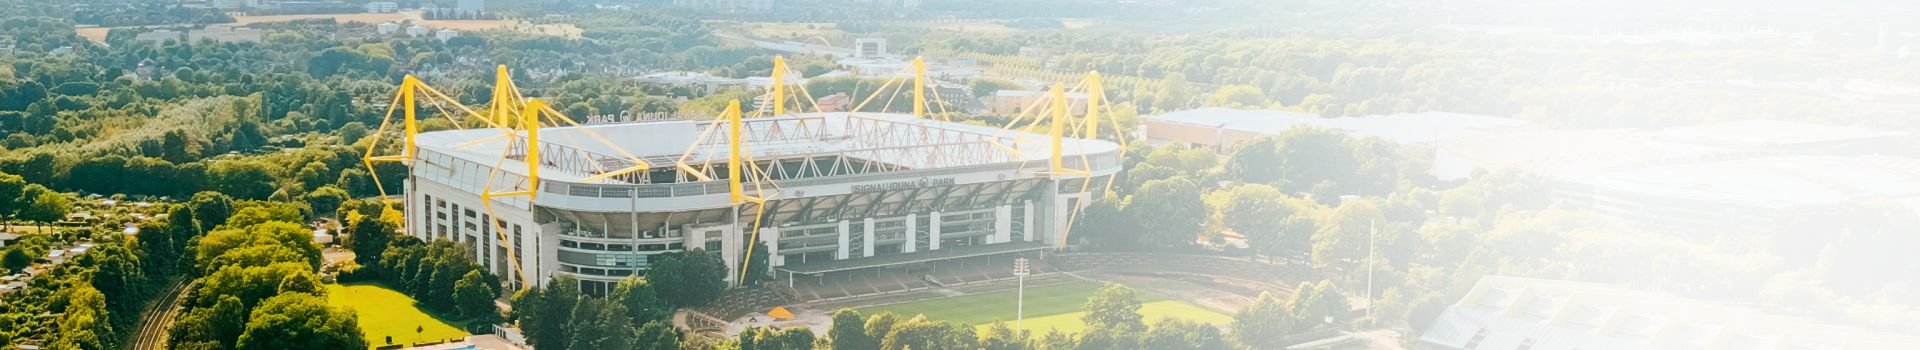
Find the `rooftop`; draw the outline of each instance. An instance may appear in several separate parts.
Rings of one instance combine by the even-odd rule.
[[[752,159],[761,160],[838,156],[912,169],[941,168],[1048,160],[1052,150],[1047,135],[1003,130],[999,128],[925,119],[903,114],[833,112],[744,119],[743,130]],[[540,140],[548,168],[558,168],[554,160],[585,159],[628,162],[629,155],[647,162],[653,168],[669,167],[685,154],[688,163],[724,162],[728,154],[723,127],[702,140],[701,136],[722,123],[684,120],[541,128]],[[519,142],[498,138],[500,129],[483,128],[422,133],[418,137],[419,147],[480,164],[501,164],[501,171],[518,172],[527,166],[519,158],[500,159]],[[1117,152],[1120,146],[1109,141],[1070,139],[1062,145],[1064,154],[1072,156]],[[592,175],[577,171],[542,171],[542,178],[559,181],[577,181]],[[602,169],[623,169],[631,164],[606,164]]]
[[[1920,196],[1920,160],[1887,156],[1776,156],[1617,170],[1567,177],[1565,181],[1591,186],[1597,191],[1617,191],[1729,204],[1773,208],[1786,208],[1805,205],[1823,205],[1864,198],[1897,198]]]
[[[1735,153],[1736,149],[1660,140],[1643,131],[1629,129],[1572,130],[1545,130],[1491,134],[1442,142],[1438,147],[1439,161],[1458,160],[1469,162],[1482,169],[1514,169],[1547,176],[1582,174],[1629,167],[1677,163]]]
[[[1910,134],[1905,132],[1789,121],[1759,120],[1744,120],[1713,123],[1695,126],[1670,128],[1662,130],[1658,135],[1661,139],[1707,145],[1748,148],[1755,147],[1779,147],[1822,144],[1826,143],[1867,140],[1901,136]]]
[[[1255,133],[1276,135],[1298,126],[1308,126],[1346,131],[1356,137],[1376,137],[1402,144],[1419,144],[1491,134],[1502,130],[1531,127],[1536,124],[1523,120],[1446,112],[1428,112],[1352,117],[1327,118],[1305,113],[1274,110],[1244,110],[1224,108],[1203,108],[1153,116],[1148,119],[1155,121],[1187,124]]]

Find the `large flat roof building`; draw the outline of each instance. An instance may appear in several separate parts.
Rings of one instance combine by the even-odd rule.
[[[1378,137],[1401,145],[1418,145],[1495,133],[1509,130],[1535,127],[1533,123],[1515,119],[1444,112],[1428,112],[1352,117],[1326,118],[1306,113],[1274,110],[1244,110],[1224,108],[1203,108],[1148,117],[1145,123],[1145,138],[1152,142],[1173,143],[1212,148],[1222,153],[1229,153],[1237,143],[1261,137],[1277,135],[1296,127],[1315,127],[1345,131],[1355,137]]]
[[[1677,349],[1721,350],[1748,349],[1804,350],[1887,350],[1920,348],[1920,337],[1887,331],[1821,323],[1814,320],[1770,314],[1757,309],[1605,284],[1486,275],[1459,301],[1449,306],[1418,339],[1424,344],[1446,349],[1497,350],[1645,349],[1654,350]]]
[[[654,255],[698,248],[720,253],[730,267],[738,267],[756,227],[771,270],[750,272],[792,279],[973,257],[1048,249],[1066,244],[1066,217],[1096,196],[1083,181],[1100,181],[1120,170],[1118,145],[1107,141],[1068,139],[1060,150],[1067,167],[1089,175],[1051,175],[1052,147],[1047,136],[882,113],[821,113],[745,119],[742,136],[756,170],[742,177],[761,186],[748,186],[745,194],[766,199],[764,213],[754,203],[738,207],[731,200],[725,166],[729,152],[724,121],[664,121],[540,129],[538,197],[495,197],[491,213],[482,205],[481,194],[528,179],[524,138],[499,138],[499,128],[427,132],[417,135],[418,153],[406,187],[407,233],[428,240],[452,240],[470,243],[478,261],[510,283],[540,283],[556,274],[578,277],[588,292],[603,292],[622,277],[644,274]],[[593,181],[595,175],[635,166],[633,158],[647,163],[651,169]],[[516,263],[534,281],[520,281],[510,267]],[[710,164],[681,168],[674,164]]]
[[[1561,197],[1651,228],[1685,232],[1738,233],[1759,236],[1783,225],[1804,207],[1834,205],[1855,201],[1882,199],[1891,200],[1920,197],[1920,160],[1888,156],[1826,156],[1791,155],[1760,157],[1622,169],[1559,177]],[[1735,237],[1720,237],[1725,241]]]

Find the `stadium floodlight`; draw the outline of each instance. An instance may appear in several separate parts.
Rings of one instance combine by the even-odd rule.
[[[1023,330],[1022,326],[1024,303],[1024,279],[1031,273],[1028,258],[1016,258],[1013,273],[1017,278],[1016,323],[1014,328],[1016,331]]]

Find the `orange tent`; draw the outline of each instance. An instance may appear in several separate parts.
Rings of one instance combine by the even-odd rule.
[[[783,307],[775,307],[768,312],[767,315],[776,319],[791,319],[795,316],[788,310]]]

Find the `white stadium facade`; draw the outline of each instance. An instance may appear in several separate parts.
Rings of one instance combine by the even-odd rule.
[[[749,273],[770,275],[789,283],[897,269],[938,269],[941,261],[1035,253],[1066,245],[1069,218],[1098,194],[1120,167],[1121,145],[1111,142],[1041,134],[921,118],[905,114],[832,112],[742,119],[739,138],[745,146],[744,194],[765,200],[741,204],[731,194],[726,160],[731,154],[728,121],[660,121],[538,128],[537,166],[530,167],[526,138],[500,138],[501,130],[484,128],[419,133],[404,196],[408,234],[426,240],[455,240],[473,248],[475,259],[516,288],[563,275],[576,277],[588,293],[604,292],[620,279],[645,273],[655,255],[692,249],[719,252],[735,275],[753,237],[764,243],[751,254],[767,256],[767,268]],[[492,205],[483,207],[483,194],[503,183],[526,182],[531,171],[538,181],[537,196],[491,197]],[[606,177],[609,169],[634,169],[636,159],[649,169]]]

